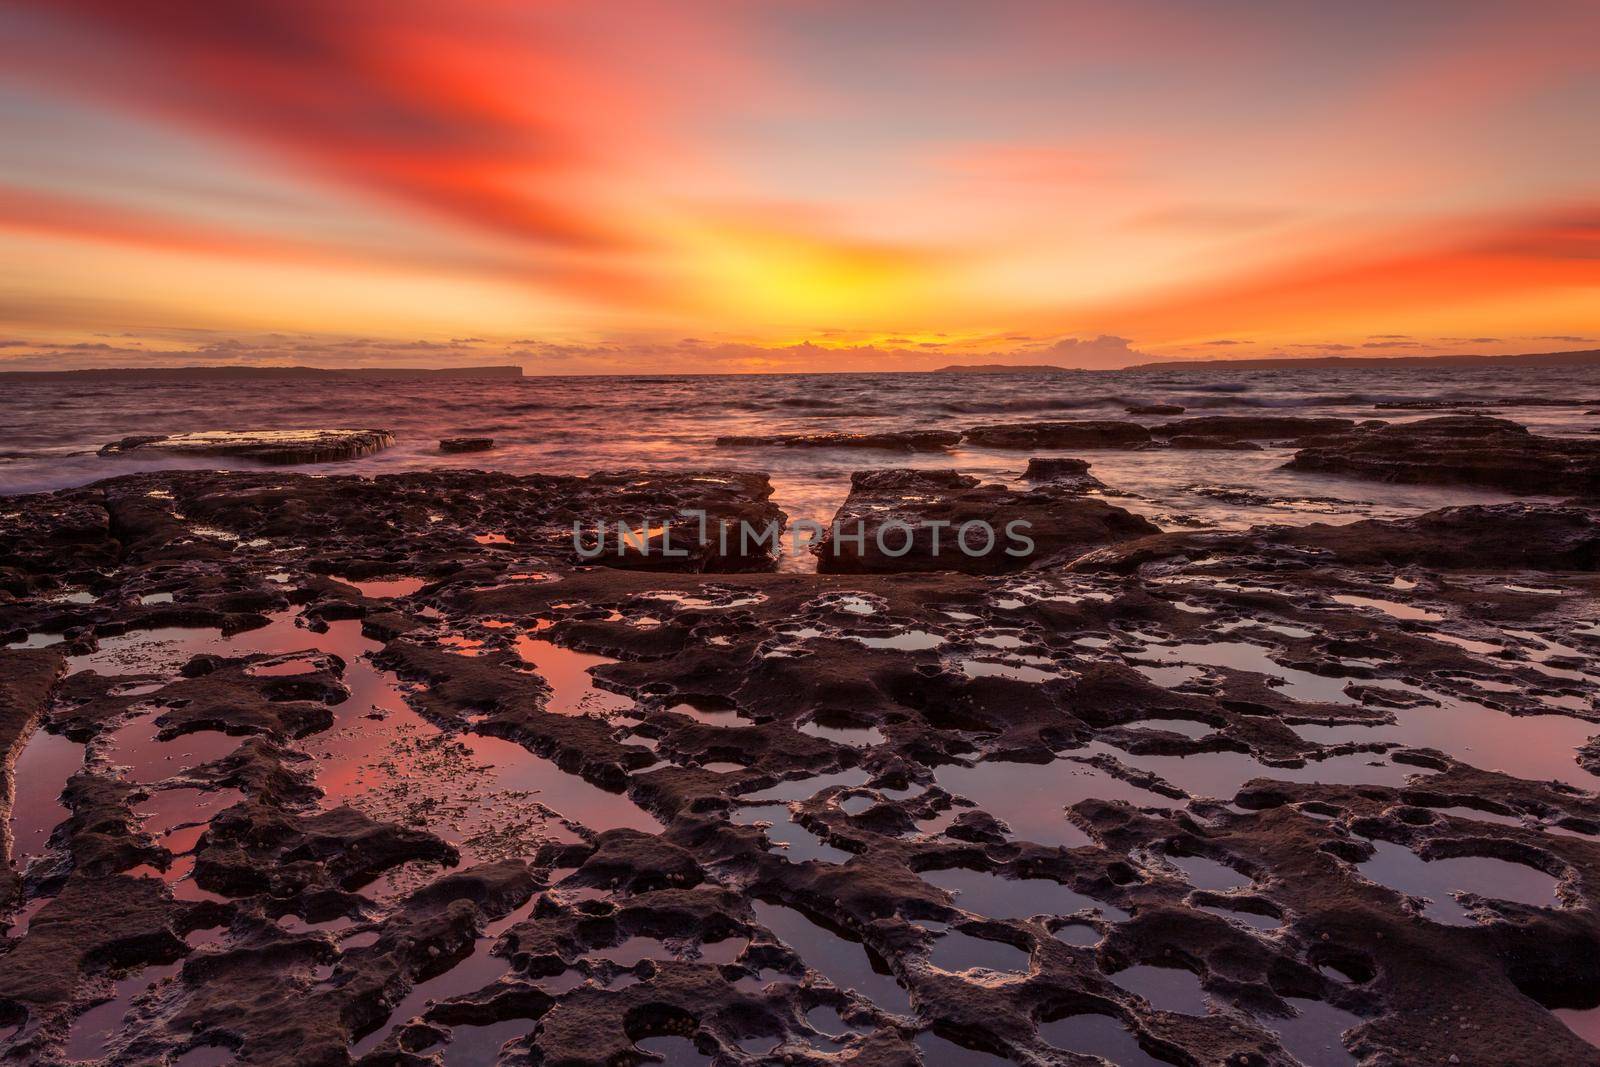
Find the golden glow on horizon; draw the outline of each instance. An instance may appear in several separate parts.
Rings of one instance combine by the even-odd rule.
[[[172,360],[522,362],[532,370],[918,369],[967,358],[1109,366],[1170,357],[1526,351],[1600,344],[1600,145],[1589,133],[1600,75],[1583,43],[1600,31],[1600,7],[1556,0],[1535,19],[1512,2],[1424,0],[1349,17],[1312,5],[1044,2],[782,6],[636,0],[598,7],[494,0],[277,4],[257,11],[179,0],[159,14],[115,0],[16,0],[0,20],[0,364],[35,366]]]

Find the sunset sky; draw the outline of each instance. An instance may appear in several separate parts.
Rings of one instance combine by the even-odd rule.
[[[521,362],[530,373],[884,369],[991,360],[1105,367],[1156,359],[1289,355],[1542,351],[1600,346],[1600,7],[1594,0],[1248,0],[1139,2],[827,0],[633,3],[443,0],[0,0],[0,369],[250,362],[343,365]]]

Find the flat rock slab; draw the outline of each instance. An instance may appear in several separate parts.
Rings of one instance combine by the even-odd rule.
[[[282,465],[346,460],[373,454],[394,444],[394,435],[387,430],[339,428],[253,431],[202,431],[178,434],[129,436],[100,448],[100,455],[142,454],[186,456],[228,456],[251,459],[265,463]]]
[[[1167,437],[1206,437],[1246,439],[1290,438],[1346,432],[1356,427],[1354,420],[1331,417],[1313,417],[1244,415],[1240,416],[1203,416],[1179,420],[1153,428],[1156,435]]]
[[[1118,420],[1078,420],[1064,421],[982,425],[971,428],[964,435],[966,442],[978,446],[1007,449],[1063,448],[1137,448],[1148,444],[1151,439],[1151,430],[1139,424]]]
[[[1143,518],[1104,501],[1083,495],[1075,486],[1047,483],[1022,491],[999,485],[982,485],[974,478],[949,470],[890,469],[855,472],[850,493],[821,542],[814,549],[823,573],[886,573],[942,570],[984,574],[1018,571],[1046,560],[1156,533],[1158,529]]]
[[[1262,447],[1254,442],[1243,438],[1186,434],[1172,437],[1168,442],[1169,446],[1176,449],[1197,450],[1262,451]]]
[[[484,437],[454,437],[439,440],[439,451],[446,453],[465,453],[487,451],[492,450],[495,446],[494,438]]]
[[[1600,495],[1600,442],[1538,436],[1513,421],[1476,415],[1435,417],[1341,436],[1300,450],[1287,465],[1291,469],[1339,474],[1386,482],[1412,484],[1461,484],[1486,486],[1514,492],[1590,496]]]
[[[718,436],[715,444],[720,447],[836,447],[901,451],[943,451],[959,442],[962,434],[952,431],[888,431],[869,433],[832,433],[801,435],[746,436],[736,435]]]

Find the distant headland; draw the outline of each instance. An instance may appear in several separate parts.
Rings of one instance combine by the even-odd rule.
[[[114,380],[152,380],[159,381],[181,379],[223,380],[294,379],[383,379],[406,378],[499,379],[523,377],[523,371],[520,365],[487,365],[464,367],[429,368],[398,367],[333,369],[298,366],[117,367],[50,371],[0,371],[6,378]]]
[[[1491,355],[1450,355],[1375,357],[1344,356],[1190,360],[1155,362],[1130,366],[1127,370],[1144,371],[1150,370],[1173,371],[1221,368],[1231,370],[1294,368],[1324,368],[1331,369],[1363,367],[1401,368],[1410,367],[1438,368],[1453,367],[1467,368],[1512,365],[1527,367],[1585,366],[1600,364],[1600,348],[1546,353]]]
[[[1079,369],[1049,364],[1015,364],[985,363],[983,364],[955,364],[935,369],[929,373],[1001,374],[1026,373],[1075,373]]]

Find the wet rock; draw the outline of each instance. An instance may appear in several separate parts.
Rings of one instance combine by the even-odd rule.
[[[314,888],[359,889],[387,870],[417,859],[453,866],[459,858],[456,849],[429,833],[381,823],[348,806],[301,817],[252,799],[216,814],[198,847],[194,874],[199,885],[237,897],[266,891],[279,896]]]
[[[586,480],[598,488],[609,486],[615,491],[592,504],[595,525],[590,533],[580,519],[572,537],[584,534],[583,547],[575,550],[583,562],[623,568],[729,573],[770,569],[775,566],[785,514],[770,502],[772,487],[767,475],[744,472],[705,472],[694,476],[658,472],[621,472],[593,475]],[[667,513],[658,501],[663,496],[681,495],[682,504]],[[654,483],[671,483],[679,494],[656,492]]]
[[[1600,512],[1580,507],[1503,504],[1445,508],[1403,520],[1365,520],[1343,525],[1313,524],[1301,527],[1267,526],[1240,533],[1168,533],[1092,552],[1071,563],[1074,570],[1128,573],[1147,563],[1180,557],[1194,560],[1226,553],[1246,557],[1277,548],[1311,552],[1300,557],[1302,566],[1313,566],[1318,559],[1349,565],[1422,565],[1447,570],[1489,570],[1522,569],[1560,571],[1592,571],[1600,566]]]
[[[728,435],[717,437],[715,444],[720,447],[780,447],[851,448],[911,452],[946,451],[961,440],[961,434],[953,431],[922,430],[918,431],[896,431],[753,436]]]
[[[1181,405],[1166,403],[1139,403],[1126,405],[1124,409],[1128,414],[1144,416],[1182,415],[1187,409]]]
[[[487,437],[454,437],[439,440],[439,450],[444,453],[464,453],[488,451],[495,447],[495,439]]]
[[[1401,401],[1381,402],[1374,405],[1378,410],[1423,410],[1500,407],[1564,407],[1583,406],[1593,402],[1588,400],[1571,400],[1541,397],[1503,397],[1490,400],[1413,399]]]
[[[1104,488],[1103,484],[1089,472],[1090,464],[1082,459],[1063,457],[1032,457],[1023,475],[1026,480],[1052,483],[1069,486],[1078,491]]]
[[[60,1010],[70,1003],[85,975],[95,969],[120,968],[176,960],[187,950],[177,932],[177,910],[159,879],[111,875],[73,878],[35,916],[26,935],[10,946],[0,970],[0,1018],[18,1022],[21,1011],[42,1014]]]
[[[1195,450],[1262,451],[1262,446],[1247,439],[1222,436],[1212,436],[1185,434],[1170,438],[1168,443],[1171,448]]]
[[[0,650],[0,803],[0,809],[9,811],[16,789],[14,769],[23,746],[43,719],[54,682],[63,669],[64,659],[59,651],[46,649]],[[20,884],[11,866],[13,844],[8,820],[0,829],[0,914],[4,913],[14,901]]]
[[[1253,415],[1205,416],[1182,419],[1155,427],[1153,433],[1163,437],[1212,437],[1246,439],[1269,439],[1302,437],[1347,431],[1356,426],[1353,420],[1343,418]]]
[[[1144,426],[1130,422],[1110,420],[1086,420],[985,425],[971,428],[963,435],[966,443],[977,446],[1006,449],[1088,448],[1120,449],[1141,447],[1150,441],[1151,431]]]
[[[951,471],[887,470],[855,472],[850,493],[822,541],[814,548],[820,570],[826,573],[889,573],[909,571],[955,570],[970,573],[1000,573],[1019,570],[1053,557],[1081,552],[1087,548],[1152,533],[1156,528],[1146,520],[1110,504],[1049,483],[1024,491],[979,483],[977,479]]]
[[[1290,1024],[1324,1010],[1335,1023],[1317,1044],[1371,1063],[1591,1064],[1597,1056],[1555,1013],[1597,1002],[1600,805],[1592,787],[1596,598],[1592,509],[1574,505],[1449,509],[1401,522],[1139,537],[1106,573],[1039,566],[1017,574],[695,574],[570,565],[570,522],[620,498],[649,519],[708,496],[697,475],[634,472],[598,480],[443,471],[370,478],[196,472],[143,475],[7,503],[34,539],[16,538],[0,612],[7,632],[72,629],[65,648],[0,651],[0,725],[47,715],[51,730],[91,739],[89,768],[67,782],[68,816],[30,869],[15,934],[0,942],[0,1048],[14,1062],[58,1063],[84,1006],[139,985],[121,967],[182,965],[110,1026],[106,1062],[171,1063],[202,1047],[247,1063],[403,1065],[474,1060],[480,1039],[507,1039],[506,1063],[631,1063],[665,1035],[717,1062],[943,1063],[966,1045],[1018,1063],[1065,1063],[1054,1020],[1090,1012],[1126,1040],[1174,1062],[1291,1064]],[[502,838],[508,862],[448,872],[461,813],[430,792],[408,806],[431,831],[384,823],[361,790],[403,752],[477,744],[488,764],[546,755],[523,781],[542,815]],[[174,777],[145,787],[121,780],[118,752],[162,718],[247,729]],[[1440,880],[1427,905],[1372,864],[1400,853],[1431,875],[1462,858],[1534,875],[1543,896],[1502,900],[1495,882]],[[988,489],[953,473],[890,475],[883,499],[913,515]],[[200,627],[172,651],[101,657],[145,628]],[[365,717],[370,666],[400,675],[382,722]],[[561,714],[589,683],[626,698],[618,712]],[[1181,982],[1193,1015],[1131,988],[1152,973]],[[756,494],[713,476],[709,496],[735,514]],[[1039,486],[1048,513],[1087,502],[1067,483]],[[402,577],[407,593],[367,598],[347,582]],[[192,545],[195,522],[239,537],[224,550]],[[198,790],[194,825],[167,831],[187,791]],[[95,668],[57,677],[64,654],[96,656]],[[528,641],[595,658],[533,660]],[[91,604],[52,601],[67,584],[99,594]],[[1450,926],[1427,916],[1438,905],[1474,919]],[[319,808],[321,789],[366,813]],[[52,540],[54,516],[78,532]]]
[[[1330,473],[1395,483],[1483,485],[1517,493],[1540,493],[1587,496],[1600,495],[1600,442],[1536,436],[1519,424],[1507,420],[1475,415],[1438,417],[1352,434],[1300,450],[1287,465],[1290,469]]]
[[[251,459],[264,463],[281,465],[326,462],[358,458],[381,451],[395,442],[391,431],[371,429],[317,429],[309,430],[236,431],[201,431],[169,435],[130,436],[100,448],[101,455],[121,455],[135,453],[178,456],[227,456]]]

